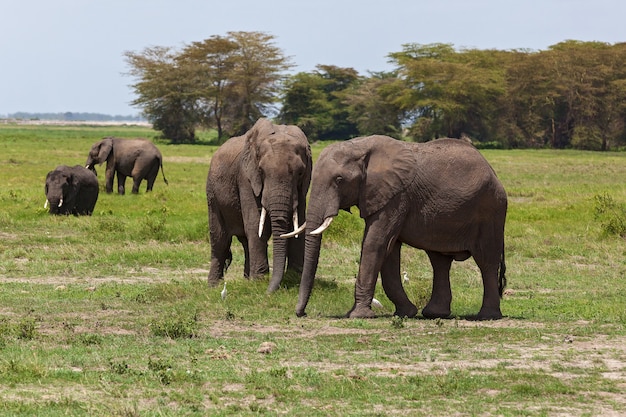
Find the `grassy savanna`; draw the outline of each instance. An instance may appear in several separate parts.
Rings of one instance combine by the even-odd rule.
[[[163,153],[167,187],[159,174],[152,193],[120,196],[101,192],[93,217],[50,217],[43,208],[45,174],[59,164],[83,164],[92,143],[108,135],[155,138],[152,130],[136,127],[57,127],[1,125],[0,134],[0,415],[298,415],[303,416],[470,415],[585,416],[626,414],[626,260],[624,238],[607,232],[607,225],[623,220],[626,201],[626,154],[543,150],[483,151],[506,187],[510,199],[506,233],[508,289],[502,303],[503,321],[476,322],[465,319],[480,308],[482,288],[479,272],[472,260],[452,265],[453,319],[433,320],[392,318],[393,308],[378,285],[375,296],[385,305],[377,319],[349,320],[340,318],[352,306],[354,278],[358,266],[362,222],[356,214],[342,213],[325,235],[316,284],[304,319],[294,317],[298,281],[290,275],[276,294],[266,295],[267,280],[249,281],[242,278],[243,258],[239,244],[233,244],[234,260],[226,276],[228,298],[222,302],[219,289],[205,286],[209,258],[205,180],[214,146],[156,144]],[[431,269],[423,252],[405,247],[402,268],[408,273],[407,293],[418,306],[424,306],[430,293]],[[325,144],[313,144],[315,159]],[[102,187],[105,166],[98,169]]]

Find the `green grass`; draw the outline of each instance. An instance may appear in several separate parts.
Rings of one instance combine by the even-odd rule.
[[[0,125],[0,415],[122,415],[277,415],[312,416],[477,415],[528,416],[569,415],[581,416],[626,414],[623,392],[626,382],[626,245],[623,238],[606,226],[623,220],[626,197],[626,154],[544,150],[482,151],[497,171],[510,197],[506,237],[509,288],[502,301],[503,321],[475,322],[462,319],[480,309],[482,290],[479,272],[472,260],[452,265],[453,316],[450,321],[392,318],[393,307],[378,285],[375,295],[385,306],[373,320],[340,319],[352,307],[354,278],[357,271],[363,223],[357,214],[342,213],[325,234],[317,281],[304,319],[294,317],[299,281],[290,275],[274,295],[266,295],[267,280],[249,281],[242,278],[243,256],[239,245],[233,244],[234,260],[226,276],[229,297],[222,302],[220,288],[206,287],[209,258],[205,180],[214,146],[204,144],[172,146],[156,140],[153,130],[135,127],[63,127]],[[45,174],[59,164],[84,164],[90,144],[107,135],[153,138],[163,153],[168,187],[158,178],[153,193],[121,196],[101,193],[93,217],[50,217],[43,208]],[[410,276],[406,292],[420,308],[430,296],[431,272],[426,255],[405,246],[401,266]],[[271,342],[270,353],[259,353],[260,345]],[[314,159],[326,144],[314,144]]]

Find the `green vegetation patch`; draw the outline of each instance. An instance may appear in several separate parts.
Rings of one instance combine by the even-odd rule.
[[[298,290],[298,275],[289,274],[276,294],[266,295],[268,279],[243,279],[243,252],[237,241],[233,245],[233,261],[227,273],[228,298],[221,300],[221,286],[208,288],[209,248],[204,183],[214,146],[157,144],[162,151],[169,186],[158,180],[152,193],[120,196],[102,192],[92,217],[50,217],[43,208],[45,174],[60,163],[82,164],[92,143],[109,134],[108,128],[0,127],[0,239],[0,414],[21,416],[252,415],[336,416],[441,415],[617,415],[626,413],[622,391],[626,382],[626,246],[622,234],[606,228],[623,220],[626,201],[626,154],[538,150],[482,150],[502,180],[509,195],[506,241],[508,287],[502,300],[503,321],[477,322],[466,319],[480,309],[482,291],[480,272],[472,260],[452,264],[452,318],[443,321],[392,317],[394,309],[379,285],[374,295],[382,304],[376,319],[349,320],[342,318],[353,304],[354,278],[358,270],[363,223],[357,214],[342,213],[324,236],[318,274],[305,319],[294,316]],[[405,246],[402,253],[402,272],[407,271],[406,293],[421,308],[429,301],[432,273],[425,253]],[[154,136],[153,131],[117,126],[110,133],[121,137]],[[314,144],[315,159],[325,145]]]

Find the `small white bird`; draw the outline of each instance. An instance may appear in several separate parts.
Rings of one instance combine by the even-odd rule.
[[[371,303],[372,307],[375,307],[381,309],[383,308],[383,306],[381,302],[375,298],[373,298]]]
[[[408,275],[406,271],[404,271],[403,274],[403,281],[404,283],[408,283],[409,281]]]
[[[224,287],[222,291],[221,292],[221,299],[224,300],[225,300],[227,296],[226,281],[224,283]]]

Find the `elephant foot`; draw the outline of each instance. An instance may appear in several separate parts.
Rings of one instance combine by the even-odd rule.
[[[497,308],[484,308],[483,306],[476,317],[476,320],[486,321],[487,320],[498,320],[503,318],[503,316],[501,312],[499,307]]]
[[[451,312],[449,308],[439,308],[432,306],[429,304],[422,310],[422,314],[426,319],[446,318],[450,317]]]
[[[394,311],[394,316],[403,317],[413,318],[418,314],[418,310],[416,306],[412,304],[410,306],[401,308],[397,307],[395,313]]]
[[[255,281],[258,280],[264,280],[268,278],[268,274],[266,273],[260,273],[262,274],[244,275],[244,276],[246,279]]]
[[[347,313],[346,317],[351,318],[374,318],[377,316],[376,315],[372,309],[368,306],[367,307],[361,306],[357,306]]]
[[[219,282],[219,280],[208,278],[207,282],[209,287],[214,287],[218,286]]]

